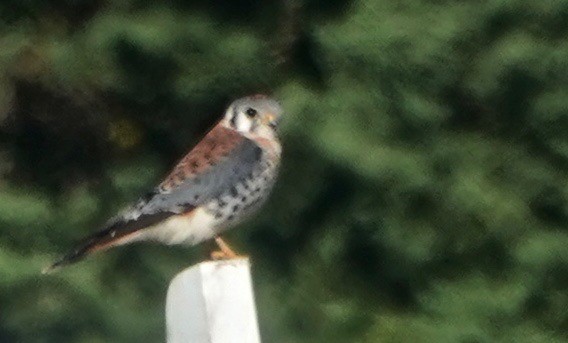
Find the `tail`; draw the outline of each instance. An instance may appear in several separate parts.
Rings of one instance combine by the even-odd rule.
[[[141,230],[154,225],[174,214],[169,212],[159,213],[146,215],[142,215],[136,219],[132,220],[127,220],[121,219],[112,223],[106,228],[86,238],[73,250],[42,270],[42,274],[49,274],[63,267],[80,261],[89,255],[95,252],[105,250],[112,247],[133,242],[140,238]]]
[[[46,274],[51,273],[63,267],[80,261],[89,255],[97,251],[105,250],[111,247],[118,245],[125,244],[131,241],[134,241],[137,231],[121,234],[119,236],[117,229],[110,228],[98,232],[88,237],[74,249],[57,260],[53,263],[42,270],[42,274]]]

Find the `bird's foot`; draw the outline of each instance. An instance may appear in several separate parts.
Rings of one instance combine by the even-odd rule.
[[[247,257],[238,254],[231,249],[227,243],[225,243],[221,237],[215,237],[215,241],[218,246],[220,250],[213,251],[210,256],[212,260],[226,260]]]
[[[211,252],[210,256],[212,260],[226,260],[233,259],[238,257],[238,255],[228,255],[224,252],[220,250],[216,250],[216,251]]]

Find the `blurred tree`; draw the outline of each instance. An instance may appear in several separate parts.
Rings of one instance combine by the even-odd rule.
[[[281,179],[266,211],[230,236],[253,258],[259,318],[265,342],[564,342],[568,340],[568,132],[568,40],[568,3],[561,1],[528,2],[519,0],[458,2],[449,0],[349,1],[289,0],[267,3],[253,0],[170,2],[73,0],[75,1],[2,1],[0,16],[0,342],[163,342],[163,303],[168,280],[181,269],[202,259],[199,250],[148,245],[120,248],[49,277],[38,275],[42,266],[157,182],[171,164],[213,124],[229,100],[248,93],[271,92],[281,99],[287,114],[284,124],[285,158]]]

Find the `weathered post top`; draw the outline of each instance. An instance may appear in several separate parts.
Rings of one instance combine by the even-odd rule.
[[[166,310],[167,343],[229,343],[233,342],[246,343],[259,343],[260,340],[250,273],[250,264],[248,258],[241,258],[229,260],[202,262],[179,273],[171,282],[167,293]]]

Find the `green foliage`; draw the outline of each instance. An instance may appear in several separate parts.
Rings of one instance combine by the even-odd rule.
[[[29,1],[3,1],[0,14],[0,342],[156,342],[164,340],[163,306],[168,281],[183,268],[201,260],[207,248],[171,248],[148,244],[114,249],[47,278],[38,274],[42,266],[155,184],[174,162],[219,116],[229,100],[248,93],[274,92],[287,111],[281,134],[286,145],[282,174],[272,199],[260,215],[228,235],[238,249],[252,256],[259,318],[265,342],[563,342],[568,340],[568,67],[567,2],[411,0],[395,1],[287,1],[268,3],[247,0],[211,2],[75,1]]]

